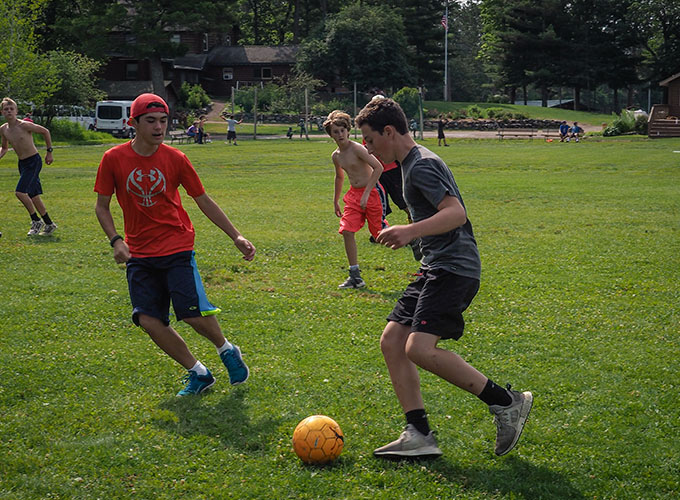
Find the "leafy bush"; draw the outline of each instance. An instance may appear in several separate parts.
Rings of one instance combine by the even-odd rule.
[[[620,115],[613,114],[612,124],[603,130],[603,136],[612,136],[635,132],[638,133],[642,133],[646,134],[646,117],[640,117],[644,119],[644,125],[642,124],[638,125],[637,120],[633,111],[623,110]],[[638,132],[638,126],[641,130],[644,126],[645,132]]]
[[[49,130],[51,137],[54,142],[63,142],[79,144],[86,143],[101,143],[110,142],[113,140],[111,135],[106,133],[87,130],[80,125],[68,120],[56,119],[51,122]],[[36,142],[42,141],[42,136],[35,134]]]
[[[408,87],[404,87],[394,94],[393,98],[402,108],[405,114],[408,119],[417,117],[419,114],[419,109],[420,103],[418,90],[416,88]]]
[[[621,131],[617,126],[613,125],[609,125],[603,130],[602,135],[605,137],[615,136],[620,135],[623,133]]]
[[[648,135],[648,117],[644,115],[641,115],[636,117],[635,124],[635,133],[642,135]]]
[[[503,108],[486,108],[486,114],[487,118],[492,119],[499,121],[507,121],[514,118],[514,116],[512,112]]]
[[[353,107],[353,103],[348,100],[344,100],[336,98],[334,98],[328,101],[320,101],[314,104],[311,108],[311,114],[319,116],[324,116],[328,115],[331,111],[336,110],[341,110],[346,112],[351,115]]]
[[[467,115],[472,118],[477,119],[481,118],[482,116],[482,111],[480,107],[476,105],[471,105],[467,107]]]
[[[179,92],[179,101],[181,106],[191,109],[196,110],[203,108],[210,104],[211,100],[203,88],[199,84],[193,85],[184,81]]]

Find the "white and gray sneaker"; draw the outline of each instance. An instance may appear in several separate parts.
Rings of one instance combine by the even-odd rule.
[[[409,457],[413,458],[422,457],[434,457],[441,456],[442,452],[438,446],[432,430],[428,435],[421,434],[412,424],[408,424],[398,439],[382,447],[376,449],[373,453],[375,457]]]
[[[31,225],[31,229],[28,231],[27,236],[34,236],[39,234],[44,225],[45,225],[43,221],[39,220],[37,221],[33,221]]]
[[[360,270],[349,270],[349,276],[346,281],[339,285],[338,284],[338,288],[343,289],[347,289],[352,288],[356,289],[365,287],[367,285],[361,277]]]
[[[57,226],[54,222],[50,224],[46,224],[40,233],[41,236],[48,236],[52,234],[57,228]]]
[[[497,429],[495,448],[496,455],[501,456],[506,454],[513,449],[520,437],[533,403],[533,397],[532,393],[528,391],[521,393],[510,389],[510,385],[507,386],[508,392],[512,398],[512,402],[509,406],[489,405],[489,412],[494,415],[494,419]]]

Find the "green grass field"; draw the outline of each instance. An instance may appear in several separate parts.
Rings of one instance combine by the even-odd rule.
[[[451,140],[452,148],[437,148],[435,139],[423,142],[442,155],[454,172],[475,229],[483,265],[482,289],[466,314],[467,331],[459,342],[445,342],[491,378],[534,393],[535,405],[518,447],[504,458],[493,455],[495,428],[484,403],[424,372],[421,389],[444,456],[428,462],[386,462],[372,458],[372,450],[397,437],[404,423],[377,342],[387,314],[417,268],[409,250],[392,251],[369,243],[366,228],[358,234],[359,255],[367,290],[337,290],[346,273],[346,260],[332,205],[333,168],[329,156],[334,147],[330,141],[243,140],[237,148],[220,143],[181,146],[193,161],[208,191],[259,250],[254,262],[244,262],[228,238],[204,218],[190,198],[183,198],[197,230],[197,259],[211,301],[223,309],[220,320],[227,336],[241,347],[252,371],[248,383],[233,389],[213,347],[183,324],[176,325],[194,352],[217,375],[217,384],[204,397],[176,399],[183,372],[132,324],[124,270],[114,263],[109,245],[95,218],[93,184],[104,146],[58,147],[53,165],[43,169],[44,201],[59,227],[55,237],[28,239],[29,218],[12,193],[18,178],[13,152],[0,162],[0,291],[0,358],[4,372],[0,386],[0,498],[13,499],[246,499],[508,499],[677,498],[680,493],[680,407],[677,402],[680,352],[680,140],[589,141],[576,145],[537,141]],[[329,467],[305,467],[292,452],[291,435],[299,420],[316,412],[332,416],[343,428],[347,442],[339,460]],[[405,222],[400,213],[387,218],[394,224]],[[120,210],[113,211],[121,229]]]

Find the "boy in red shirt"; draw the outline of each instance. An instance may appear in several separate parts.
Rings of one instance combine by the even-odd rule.
[[[114,250],[114,260],[119,263],[126,263],[128,286],[133,309],[132,320],[142,327],[163,351],[188,370],[186,386],[177,395],[200,394],[214,384],[215,379],[209,370],[194,357],[182,337],[169,325],[169,306],[171,301],[177,319],[184,321],[214,344],[228,371],[232,386],[245,382],[250,373],[241,356],[239,348],[226,340],[214,315],[221,311],[208,301],[194,259],[194,228],[181,203],[178,187],[182,185],[204,214],[230,237],[246,260],[253,260],[256,248],[242,236],[219,206],[208,196],[194,168],[184,153],[163,143],[167,126],[169,110],[164,100],[155,94],[142,94],[132,103],[130,124],[136,129],[135,139],[106,151],[99,166],[94,190],[98,193],[96,215]],[[124,215],[125,239],[118,234],[110,209],[110,202],[114,192]]]

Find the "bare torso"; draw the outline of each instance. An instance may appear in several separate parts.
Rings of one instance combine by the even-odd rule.
[[[359,188],[363,188],[368,184],[369,180],[373,173],[373,168],[367,163],[368,154],[365,148],[359,144],[349,140],[347,146],[343,148],[338,147],[333,154],[333,160],[338,165],[346,172],[352,187]]]
[[[11,127],[9,123],[3,124],[0,128],[0,135],[10,143],[20,160],[28,158],[38,153],[37,149],[34,143],[31,131],[27,129],[26,122],[17,119]]]

